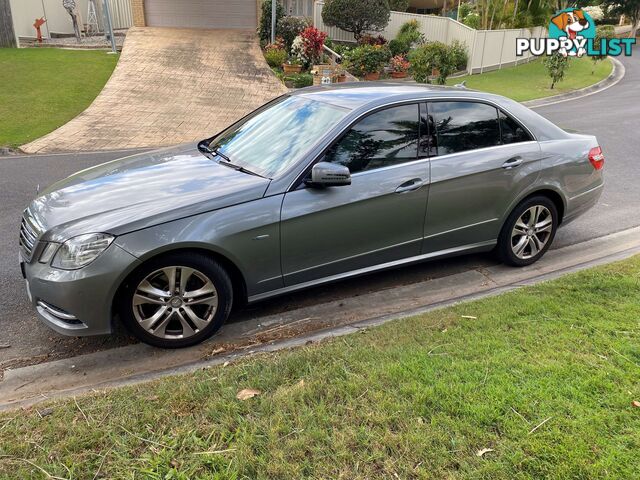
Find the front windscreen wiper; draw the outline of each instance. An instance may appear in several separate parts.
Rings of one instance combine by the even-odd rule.
[[[205,142],[201,142],[198,146],[199,150],[206,154],[222,158],[225,162],[218,162],[219,164],[227,166],[243,173],[249,174],[263,178],[267,178],[259,174],[239,165],[234,164],[229,157],[222,153],[217,149],[213,149],[208,146]]]
[[[214,154],[221,156],[221,157],[226,160],[222,162],[219,162],[220,165],[223,165],[234,169],[243,173],[244,173],[256,176],[263,178],[267,178],[259,174],[243,167],[232,163],[223,156],[218,153],[212,152]]]
[[[232,164],[232,162],[230,158],[224,154],[222,153],[217,149],[210,149],[209,151],[213,154],[218,156],[222,158],[229,163]]]

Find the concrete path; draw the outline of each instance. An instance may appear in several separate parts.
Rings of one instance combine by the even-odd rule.
[[[253,31],[155,28],[131,28],[128,33],[119,62],[110,80],[90,107],[73,120],[48,135],[21,147],[26,153],[37,153],[107,150],[176,144],[200,139],[213,135],[255,108],[287,90],[266,65]]]

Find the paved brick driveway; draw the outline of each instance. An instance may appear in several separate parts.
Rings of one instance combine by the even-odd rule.
[[[89,108],[74,119],[50,134],[22,147],[26,152],[35,153],[114,149],[168,145],[200,139],[212,135],[255,108],[286,91],[265,63],[253,32],[237,30],[207,30],[156,28],[131,28],[128,33],[119,63],[104,89]]]

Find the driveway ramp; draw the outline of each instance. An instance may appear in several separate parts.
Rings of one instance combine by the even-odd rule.
[[[271,99],[286,92],[286,88],[273,74],[263,58],[254,32],[249,30],[213,30],[146,27],[129,29],[117,67],[103,90],[87,110],[57,130],[22,147],[27,153],[41,153],[106,150],[170,145],[198,140],[215,134],[236,120]]]

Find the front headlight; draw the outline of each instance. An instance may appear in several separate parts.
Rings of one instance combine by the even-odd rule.
[[[54,257],[51,266],[66,270],[74,270],[86,266],[95,260],[103,251],[107,249],[114,239],[111,235],[99,233],[87,234],[74,237],[68,240],[59,248]]]

